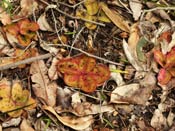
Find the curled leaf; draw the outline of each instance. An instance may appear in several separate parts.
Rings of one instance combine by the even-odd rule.
[[[158,80],[160,84],[165,85],[169,82],[172,76],[170,73],[171,72],[169,72],[163,68],[161,69],[160,70],[158,76]]]
[[[58,62],[57,66],[57,70],[62,74],[63,74],[64,80],[65,83],[70,86],[77,87],[86,92],[93,92],[96,88],[96,87],[101,85],[109,78],[110,74],[110,72],[108,68],[104,65],[100,64],[96,64],[96,62],[94,58],[86,56],[87,55],[80,55],[72,58],[64,59],[63,59]]]

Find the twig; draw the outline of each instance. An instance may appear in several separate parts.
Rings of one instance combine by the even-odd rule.
[[[119,3],[125,8],[126,8],[127,11],[131,14],[133,14],[131,10],[120,0],[119,1]]]
[[[106,59],[104,58],[102,58],[98,56],[96,56],[87,52],[75,47],[73,47],[69,45],[63,44],[65,45],[60,44],[54,45],[56,44],[48,44],[48,47],[50,45],[51,46],[55,46],[66,47],[71,48],[82,53],[87,55],[88,56],[92,57],[96,59],[98,59],[108,63],[120,66],[125,66],[123,64],[114,62]]]
[[[87,0],[82,0],[84,1],[80,1],[79,3],[72,5],[67,4],[62,2],[58,2],[58,4],[60,4],[74,9],[75,8],[86,1]]]
[[[81,29],[77,34],[75,38],[72,43],[69,53],[69,55],[70,55],[72,51],[72,47],[74,47],[74,45],[77,41],[77,40],[79,37],[82,31],[83,31],[85,27],[82,27]]]
[[[52,56],[53,55],[49,53],[47,54],[41,55],[34,57],[29,58],[24,60],[9,64],[1,66],[0,67],[0,71],[8,69],[17,67],[18,66],[23,64],[27,64],[35,61],[40,60],[46,59]]]
[[[156,8],[152,8],[147,10],[143,10],[142,14],[141,15],[140,19],[142,22],[143,16],[146,14],[144,13],[152,12],[158,10],[175,10],[175,7],[154,7]]]

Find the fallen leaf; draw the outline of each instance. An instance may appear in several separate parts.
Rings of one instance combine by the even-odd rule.
[[[136,48],[137,56],[139,61],[146,62],[146,57],[143,51],[143,47],[147,45],[148,43],[148,41],[143,37],[141,37],[138,42]]]
[[[165,85],[171,80],[172,76],[170,72],[163,68],[161,68],[158,74],[158,81],[160,84]]]
[[[133,17],[136,22],[139,18],[141,14],[142,10],[142,5],[141,1],[137,0],[129,0],[129,5],[133,13]]]
[[[53,32],[53,29],[52,28],[47,21],[46,17],[46,13],[45,12],[38,18],[37,22],[39,26],[40,30],[45,31],[49,31]]]
[[[47,74],[48,69],[47,68],[43,60],[39,60],[39,61],[34,62],[31,64],[30,71],[31,76],[32,74],[31,78],[33,83],[32,85],[32,89],[33,89],[36,96],[44,100],[47,104],[47,105],[52,106],[54,106],[56,103],[56,90],[57,84],[55,82],[51,82],[48,77]]]
[[[156,79],[154,75],[155,74],[150,73],[146,75],[144,79],[140,82],[142,84],[135,83],[121,86],[117,87],[113,92],[112,90],[110,101],[112,103],[119,103],[130,104],[128,103],[140,104],[144,105],[146,103],[150,96],[153,88],[154,88],[156,83]],[[143,99],[140,99],[141,98]]]
[[[9,127],[13,127],[20,124],[21,122],[21,117],[16,117],[18,118],[13,118],[7,121],[5,121],[2,123],[2,127],[5,128]]]
[[[95,15],[98,11],[99,7],[98,9],[98,4],[97,0],[86,0],[84,3],[85,6],[87,10],[87,13],[90,15]]]
[[[94,58],[87,56],[83,54],[81,54],[77,56],[72,58],[63,59],[58,62],[57,67],[58,73],[59,71],[62,75],[63,73],[64,81],[67,85],[74,87],[77,87],[86,92],[91,92],[95,91],[96,87],[102,85],[110,76],[110,72],[108,68],[104,65],[100,64],[96,64],[96,60]]]
[[[75,130],[83,130],[87,128],[92,124],[94,120],[93,121],[93,116],[91,115],[83,117],[79,117],[67,116],[61,116],[57,114],[53,108],[48,106],[45,106],[42,108],[50,112],[57,117],[58,120],[64,124],[64,125],[69,127]]]
[[[163,67],[164,67],[165,63],[166,60],[164,59],[166,58],[165,55],[164,56],[162,52],[158,50],[154,50],[154,57],[155,61]]]
[[[39,28],[39,25],[35,22],[29,21],[28,19],[25,19],[21,20],[15,23],[13,23],[9,25],[3,27],[3,28],[6,33],[7,38],[9,42],[13,45],[17,45],[18,47],[21,46],[19,47],[24,47],[28,46],[35,37],[36,35],[35,30],[36,32]]]
[[[16,117],[20,116],[23,112],[23,110],[28,110],[24,107],[34,105],[33,108],[37,105],[36,104],[35,100],[30,97],[28,90],[23,90],[21,85],[18,81],[14,81],[11,89],[11,85],[10,82],[5,79],[4,79],[0,81],[0,96],[1,98],[0,103],[1,101],[0,110],[1,112],[6,113],[6,111],[8,115],[12,117]],[[31,98],[32,99],[32,103],[29,104],[31,105],[28,105],[28,101],[30,100],[31,102]]]
[[[34,131],[34,129],[30,126],[32,125],[29,125],[28,121],[25,119],[23,119],[22,123],[20,125],[20,131]]]
[[[161,130],[161,129],[166,127],[167,125],[166,119],[163,115],[161,111],[158,109],[157,108],[154,112],[153,116],[151,120],[151,126],[157,130]]]
[[[52,63],[49,69],[48,70],[48,75],[51,80],[55,80],[58,79],[58,75],[56,66],[59,60],[55,57],[54,57],[52,61]]]
[[[130,28],[122,16],[118,13],[108,8],[106,4],[102,2],[99,4],[100,8],[102,8],[102,9],[112,22],[119,28],[124,31],[129,32],[130,30]]]
[[[140,65],[137,59],[137,58],[134,57],[133,51],[129,46],[125,40],[123,38],[123,48],[126,56],[128,60],[137,71],[139,71],[143,70],[143,67],[141,66]]]
[[[10,14],[9,14],[5,11],[4,10],[4,9],[0,7],[0,20],[4,26],[5,25],[11,24],[11,19]]]
[[[125,84],[125,83],[120,73],[115,72],[111,72],[111,79],[115,81],[119,87],[120,86],[121,86]],[[110,63],[109,68],[110,70],[115,69],[117,69],[115,65],[111,65]]]
[[[21,0],[20,2],[21,10],[19,14],[21,16],[25,16],[25,17],[33,14],[34,11],[37,10],[38,6],[38,3],[34,0]]]

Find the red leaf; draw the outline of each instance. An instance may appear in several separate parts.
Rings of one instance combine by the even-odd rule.
[[[163,67],[164,67],[165,61],[165,57],[161,51],[157,50],[155,50],[154,53],[154,57],[155,61],[161,65]]]
[[[96,88],[96,87],[101,85],[109,78],[110,74],[110,73],[109,69],[105,66],[101,64],[96,64],[96,62],[94,58],[93,58],[82,54],[75,57],[60,60],[57,65],[57,69],[64,77],[64,81],[67,85],[80,88],[82,90],[86,92],[93,92]]]
[[[172,39],[172,33],[169,31],[165,31],[167,32],[163,32],[160,36],[159,39],[162,40],[166,40],[168,44],[169,43],[170,43]]]
[[[174,66],[175,66],[175,50],[173,49],[168,53],[167,53],[166,57],[166,61],[165,68],[170,68]]]
[[[158,80],[160,84],[165,85],[169,82],[172,76],[170,73],[171,72],[169,72],[163,68],[161,69],[160,70],[158,76]]]
[[[168,70],[174,78],[175,76],[175,68],[172,68],[168,69]]]
[[[6,31],[9,32],[11,34],[16,36],[17,34],[18,36],[19,30],[19,29],[17,25],[15,24],[12,24],[8,25],[3,28],[5,32]]]
[[[39,29],[39,25],[35,22],[31,22],[27,19],[26,19],[19,21],[18,24],[20,31],[21,34],[23,35],[27,35],[29,31],[37,31]]]

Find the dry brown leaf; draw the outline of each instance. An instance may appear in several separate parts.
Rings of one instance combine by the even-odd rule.
[[[114,24],[119,28],[124,31],[129,32],[130,30],[130,28],[127,23],[124,19],[119,13],[112,10],[108,8],[106,4],[102,3],[100,3],[100,6],[105,13]]]
[[[151,123],[151,126],[155,128],[157,130],[165,129],[167,125],[166,119],[163,115],[161,111],[158,109],[157,108],[154,112],[153,116],[150,123]]]
[[[134,20],[137,21],[139,18],[142,12],[142,6],[141,1],[137,0],[130,0],[129,3],[131,9],[133,13]]]
[[[155,131],[155,129],[147,125],[145,121],[144,120],[140,120],[135,122],[137,123],[137,124],[141,131]]]
[[[33,83],[32,85],[32,89],[33,89],[36,96],[43,99],[49,106],[54,106],[56,102],[56,90],[57,84],[54,82],[50,82],[49,77],[48,79],[47,72],[48,70],[43,60],[41,60],[39,61],[34,62],[31,64],[30,71],[31,76],[32,74],[31,78]]]
[[[58,79],[58,75],[56,66],[59,60],[55,57],[54,57],[52,61],[52,63],[49,69],[48,70],[48,75],[51,80],[55,80]]]
[[[34,13],[33,12],[37,9],[38,3],[34,0],[21,0],[20,5],[21,6],[21,10],[19,14],[21,16],[25,16],[25,17],[30,15]]]
[[[153,88],[154,88],[156,83],[156,79],[153,73],[148,73],[142,81],[139,82],[142,84],[135,83],[131,84],[118,87],[111,93],[111,98],[110,102],[113,103],[121,103],[130,104],[128,103],[140,104],[144,105],[146,103],[150,96]],[[140,99],[141,98],[143,99]]]
[[[11,21],[10,14],[6,13],[6,11],[4,11],[4,9],[0,7],[0,21],[1,21],[3,25],[11,24]]]
[[[8,54],[10,50],[10,48],[7,42],[4,38],[1,32],[0,35],[0,53],[2,53],[8,55]]]
[[[93,121],[93,116],[91,115],[83,117],[78,117],[66,116],[62,116],[58,115],[52,107],[47,106],[43,106],[43,110],[44,109],[50,112],[57,117],[57,119],[65,125],[75,130],[83,130],[87,128],[92,124],[94,120]]]
[[[42,14],[41,15],[37,21],[38,24],[40,28],[40,30],[46,31],[50,31],[53,32],[54,31],[47,21],[46,17],[46,13],[45,12]]]
[[[130,35],[128,41],[128,45],[132,50],[136,51],[136,47],[138,42],[140,38],[139,30],[138,25],[138,23],[136,23],[132,25],[130,29]]]
[[[2,128],[13,127],[20,124],[21,122],[21,117],[16,117],[18,118],[13,118],[7,121],[4,121],[2,124]]]
[[[29,125],[28,121],[25,119],[23,119],[22,123],[20,125],[20,131],[34,131],[34,129],[30,126],[32,125]]]

